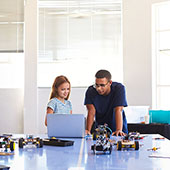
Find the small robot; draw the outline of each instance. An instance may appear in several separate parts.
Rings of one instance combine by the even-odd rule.
[[[110,135],[112,132],[110,128],[105,124],[106,125],[99,125],[97,129],[95,129],[95,131],[93,135],[93,140],[96,140],[96,144],[95,144],[91,146],[91,151],[92,149],[95,155],[96,153],[96,151],[103,151],[105,154],[105,152],[109,152],[110,155],[112,151],[112,145],[110,141]]]
[[[117,142],[117,150],[119,151],[123,148],[134,148],[135,150],[139,150],[139,141],[137,141],[134,139],[139,137],[139,133],[134,132],[130,132],[130,133],[125,136],[124,136],[122,140]]]
[[[93,133],[93,140],[95,140],[100,136],[105,136],[106,138],[110,138],[111,133],[112,135],[112,130],[106,125],[108,124],[103,124],[105,125],[99,125],[98,128],[97,127]]]
[[[131,139],[134,140],[132,139],[136,140],[140,139],[140,133],[138,132],[129,132],[129,134],[128,134],[130,139]]]
[[[9,148],[11,152],[15,150],[15,144],[13,140],[12,142],[12,138],[11,140],[10,136],[0,136],[0,148],[5,148],[5,152],[9,151],[8,150],[8,148]]]
[[[38,148],[42,148],[43,147],[43,143],[42,139],[38,138],[40,137],[34,138],[33,139],[33,135],[29,135],[24,139],[25,138],[20,138],[19,141],[18,146],[19,144],[19,148],[23,148],[25,145],[34,145]]]

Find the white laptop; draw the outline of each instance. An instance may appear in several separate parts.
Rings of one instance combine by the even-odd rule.
[[[47,117],[47,129],[48,137],[52,137],[75,138],[81,138],[85,136],[85,118],[83,114],[48,114]]]

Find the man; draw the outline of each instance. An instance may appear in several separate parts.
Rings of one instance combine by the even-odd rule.
[[[86,105],[88,111],[86,129],[86,134],[90,134],[93,123],[95,118],[97,125],[102,125],[106,123],[112,131],[112,135],[116,135],[116,136],[120,135],[124,137],[125,133],[128,133],[126,117],[123,108],[127,106],[127,104],[125,92],[125,88],[121,83],[113,82],[112,83],[110,71],[105,70],[100,70],[96,73],[95,78],[95,83],[92,87],[91,85],[86,92],[85,100],[84,104]]]

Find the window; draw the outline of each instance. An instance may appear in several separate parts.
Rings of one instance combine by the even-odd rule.
[[[170,93],[170,74],[169,76],[170,70],[170,65],[169,67],[170,59],[170,22],[167,21],[167,18],[170,17],[170,2],[165,2],[167,3],[163,3],[155,4],[153,7],[153,15],[154,19],[153,24],[153,42],[154,46],[153,55],[153,108],[158,109],[170,109],[170,99],[169,101]]]
[[[121,39],[121,0],[87,0],[61,1],[57,0],[53,1],[45,1],[39,0],[39,45],[38,68],[38,87],[51,87],[54,78],[59,75],[66,75],[69,79],[71,81],[72,87],[78,87],[87,86],[93,83],[95,74],[98,69],[108,69],[112,74],[113,80],[122,82],[123,78],[123,65],[121,51],[122,44]]]
[[[23,87],[23,85],[24,79],[23,81],[24,63],[23,43],[24,35],[23,37],[24,21],[24,1],[22,0],[1,0],[0,3],[0,77],[1,79],[0,88],[16,88]]]

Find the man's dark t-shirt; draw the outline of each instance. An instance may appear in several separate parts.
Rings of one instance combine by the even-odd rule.
[[[122,106],[126,107],[127,105],[125,90],[125,88],[121,83],[113,82],[112,81],[111,89],[110,93],[107,95],[106,96],[98,94],[98,93],[94,87],[92,86],[89,87],[86,92],[85,100],[84,104],[93,104],[96,110],[95,119],[98,125],[102,125],[106,123],[113,132],[116,131],[116,125],[114,108],[118,106]],[[124,111],[122,112],[123,124],[123,131],[124,133],[128,133],[127,122],[126,117]]]

